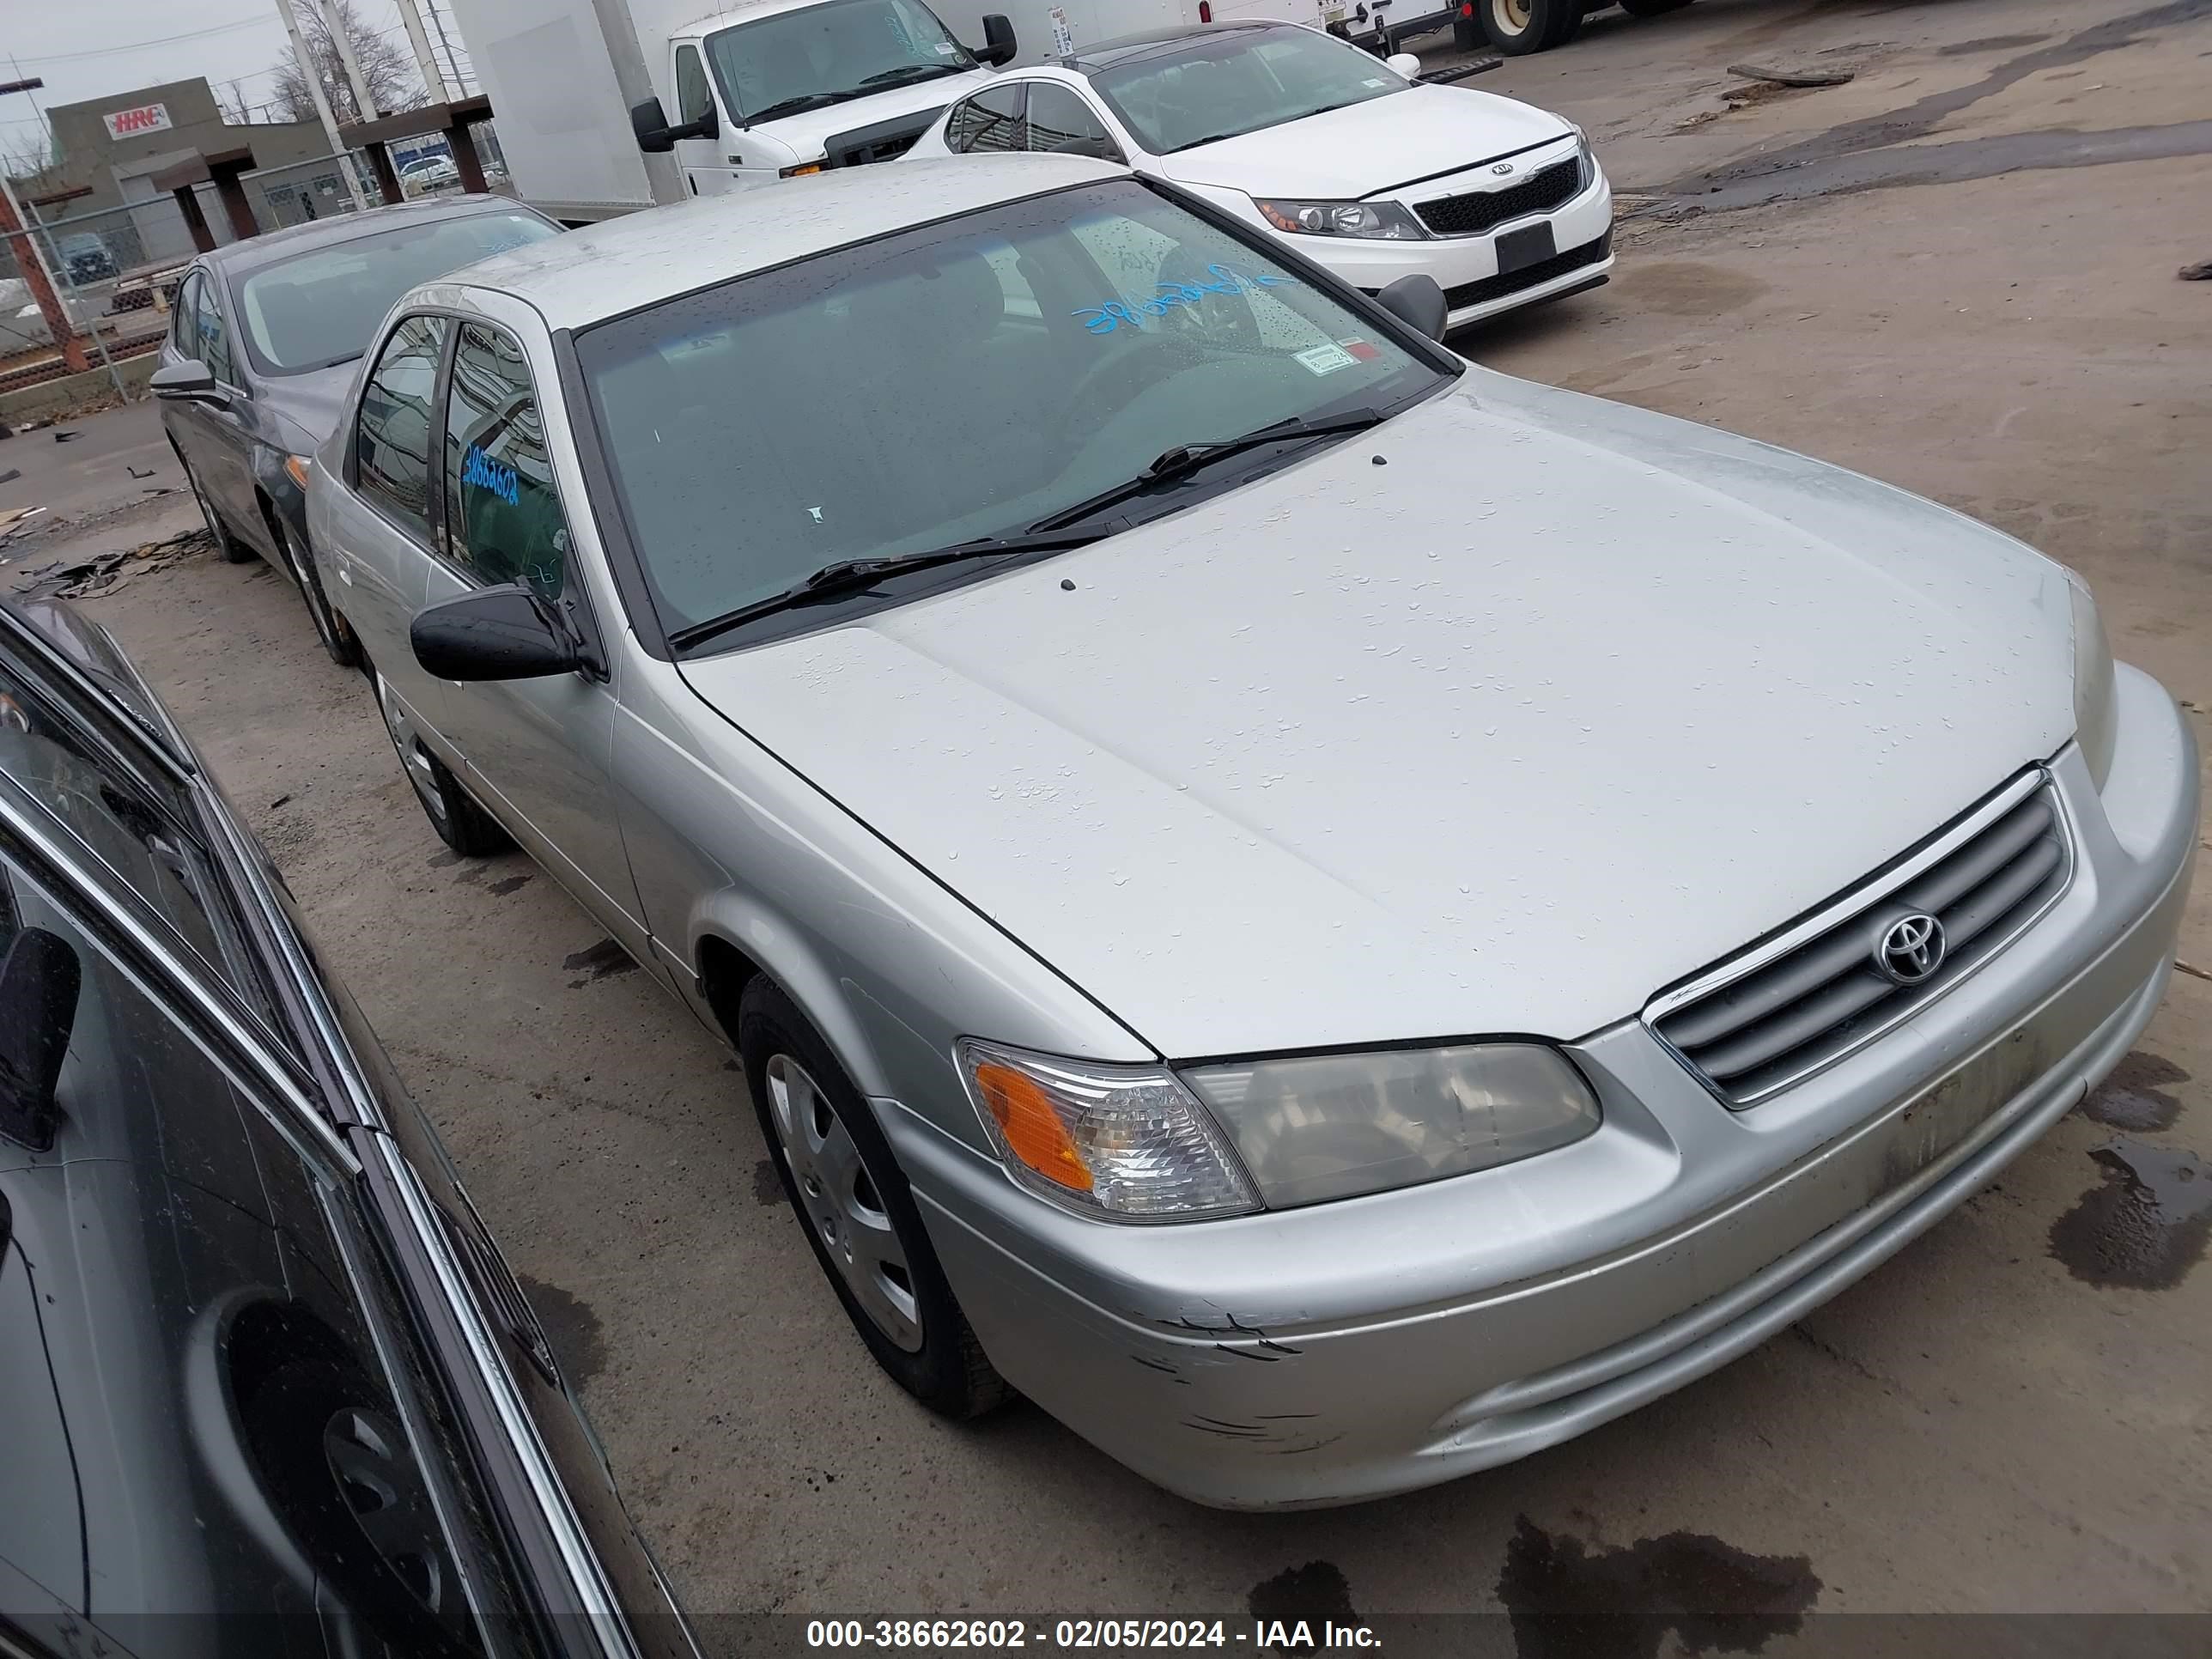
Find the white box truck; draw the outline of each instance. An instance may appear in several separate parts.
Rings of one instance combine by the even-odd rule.
[[[890,160],[903,153],[947,105],[987,82],[994,67],[1061,57],[1085,44],[1177,25],[1268,15],[1321,25],[1382,50],[1406,33],[1452,21],[1430,0],[1403,0],[1423,13],[1403,26],[1390,21],[1390,0],[744,0],[701,14],[708,0],[454,0],[454,10],[485,93],[517,195],[569,224],[817,171]]]

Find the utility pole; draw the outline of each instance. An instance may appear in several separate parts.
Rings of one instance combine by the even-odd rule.
[[[309,0],[333,44],[354,95],[358,118],[366,123],[386,113],[375,105],[360,69],[350,38],[337,7],[328,0]]]
[[[85,345],[59,295],[47,266],[45,248],[29,230],[5,168],[0,166],[0,239],[8,241],[18,270],[46,321],[52,341],[60,349],[65,368],[71,373],[85,373],[91,366]],[[18,92],[28,94],[44,85],[41,77],[29,77],[0,84],[0,94]]]
[[[344,158],[348,147],[341,137],[329,101],[322,88],[317,65],[305,41],[290,0],[275,0],[276,10],[286,29],[308,91],[333,152],[340,159],[340,170],[351,196],[356,210],[365,210],[369,206],[355,168]]]
[[[435,0],[423,0],[428,9],[433,26],[437,33],[439,42],[445,51],[448,66],[452,71],[452,82],[457,98],[465,94],[466,88]]]
[[[462,90],[457,82],[449,92],[431,48],[415,0],[395,0],[427,90],[433,102],[447,103],[459,100]]]

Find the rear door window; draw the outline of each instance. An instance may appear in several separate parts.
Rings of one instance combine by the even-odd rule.
[[[432,414],[439,362],[447,329],[447,319],[428,315],[406,318],[391,334],[362,391],[356,435],[356,488],[383,515],[426,544],[431,541],[433,495],[431,459]]]
[[[948,125],[946,138],[948,147],[957,154],[1019,151],[1026,147],[1023,114],[1027,82],[1017,82],[981,91],[957,107]]]

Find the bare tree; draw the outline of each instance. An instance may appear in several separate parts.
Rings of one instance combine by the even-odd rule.
[[[294,0],[294,8],[307,51],[307,64],[289,45],[272,69],[270,101],[280,119],[313,120],[316,113],[307,77],[311,70],[340,123],[414,107],[426,100],[426,94],[410,57],[387,35],[367,23],[353,0],[324,0],[324,3],[350,44],[376,111],[360,112],[341,58],[321,13],[304,0]]]

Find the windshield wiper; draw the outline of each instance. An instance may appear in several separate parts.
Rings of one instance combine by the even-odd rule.
[[[1161,485],[1183,477],[1217,460],[1275,443],[1364,431],[1381,423],[1386,417],[1373,408],[1363,406],[1320,421],[1294,416],[1232,439],[1177,446],[1163,453],[1134,477],[1037,521],[1029,527],[1031,534],[1057,531],[1111,507],[1148,493]]]
[[[915,64],[900,66],[863,77],[860,85],[882,87],[902,82],[915,82],[965,72],[963,69],[951,63],[939,64]]]
[[[745,117],[744,124],[749,126],[763,121],[820,108],[866,95],[863,91],[856,88],[836,92],[813,92],[781,100]]]
[[[814,571],[781,592],[720,616],[681,629],[668,635],[671,647],[682,651],[759,617],[872,586],[884,577],[966,561],[1073,549],[1104,538],[1103,529],[972,539],[930,550],[881,558],[838,561]]]

